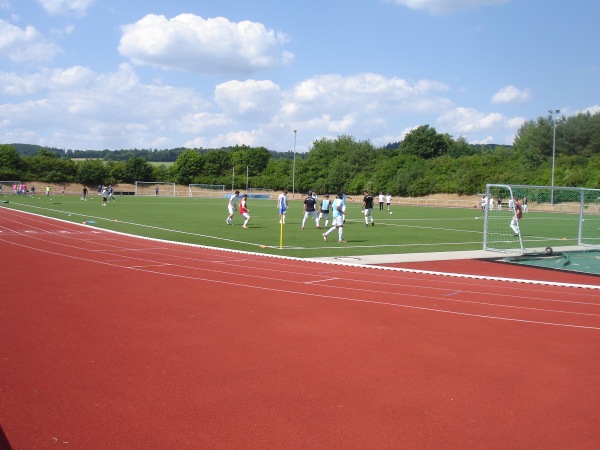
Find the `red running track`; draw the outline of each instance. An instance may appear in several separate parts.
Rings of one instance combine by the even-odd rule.
[[[449,449],[482,448],[598,448],[600,441],[600,297],[598,289],[434,275],[401,270],[326,264],[194,247],[131,237],[0,208],[0,252],[3,262],[0,304],[0,425],[13,448],[141,449],[160,448],[414,448]]]

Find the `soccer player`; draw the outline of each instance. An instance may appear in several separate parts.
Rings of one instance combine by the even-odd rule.
[[[327,241],[327,236],[336,229],[338,230],[338,243],[343,243],[347,242],[343,238],[343,231],[345,211],[344,209],[343,194],[339,193],[334,201],[332,206],[333,212],[332,227],[326,232],[322,234],[324,240]]]
[[[302,229],[304,229],[306,220],[311,215],[315,221],[316,228],[321,228],[319,224],[318,217],[316,209],[316,201],[313,195],[312,191],[309,191],[307,197],[304,201],[304,214],[302,222]]]
[[[391,201],[392,203],[392,197],[390,193],[388,192],[386,196],[386,198],[387,210],[390,211]]]
[[[369,224],[369,218],[373,227],[375,225],[374,220],[372,214],[374,198],[369,194],[368,190],[365,190],[364,195],[362,207],[364,213],[365,221],[365,225],[368,226]]]
[[[288,203],[287,196],[288,192],[289,191],[285,190],[280,194],[279,193],[278,199],[277,206],[279,214],[279,223],[281,224],[285,224],[286,213],[288,205]]]
[[[241,192],[236,190],[234,194],[230,196],[228,203],[228,211],[229,215],[226,220],[227,224],[231,225],[233,224],[233,220],[234,214],[237,210],[237,200],[240,193]]]
[[[240,202],[239,210],[240,214],[244,217],[245,221],[242,227],[244,228],[248,228],[247,224],[251,219],[250,212],[247,207],[247,194],[243,194],[242,198]]]
[[[514,203],[514,210],[515,214],[512,219],[510,225],[510,226],[514,232],[514,236],[518,236],[520,231],[519,225],[519,221],[522,217],[522,207],[517,198]]]
[[[321,202],[319,215],[318,217],[317,228],[321,228],[320,226],[320,222],[321,218],[325,218],[325,223],[324,225],[326,229],[328,227],[329,219],[329,215],[331,207],[331,202],[329,199],[329,194],[324,194],[324,198]]]
[[[383,191],[381,191],[378,197],[379,204],[379,208],[381,212],[384,208],[384,201],[385,197],[384,196]]]

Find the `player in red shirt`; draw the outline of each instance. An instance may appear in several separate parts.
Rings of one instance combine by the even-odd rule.
[[[244,220],[243,228],[248,228],[247,224],[251,219],[250,212],[247,207],[247,194],[243,194],[242,198],[240,202],[239,210],[240,214],[244,217],[245,221]]]

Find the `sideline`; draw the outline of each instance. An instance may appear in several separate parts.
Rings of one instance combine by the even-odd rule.
[[[478,255],[483,251],[449,252],[443,252],[395,255],[378,255],[338,258],[301,258],[239,250],[225,249],[211,246],[181,242],[135,235],[107,229],[94,228],[98,231],[169,244],[209,249],[233,253],[253,255],[263,257],[325,264],[349,266],[379,270],[432,275],[459,278],[527,284],[586,289],[600,290],[600,285],[594,285],[554,282],[548,281],[488,276],[422,270],[376,265],[384,263],[380,259],[387,257],[398,257],[392,262],[416,262],[416,257],[430,257],[429,261],[448,259],[465,259],[464,254]],[[89,227],[89,225],[76,223],[63,219],[54,218],[34,213],[9,208],[10,212],[32,215],[46,219],[62,222],[79,227]],[[377,259],[378,262],[367,263],[366,258]],[[494,256],[498,256],[496,252],[484,252]],[[413,258],[402,261],[398,261],[399,258]],[[477,258],[481,256],[472,256],[466,259]]]

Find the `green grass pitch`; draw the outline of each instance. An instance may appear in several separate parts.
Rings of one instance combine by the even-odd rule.
[[[353,256],[381,254],[482,250],[483,220],[481,209],[392,206],[392,215],[387,211],[372,210],[376,226],[365,226],[360,203],[348,203],[343,245],[337,242],[337,231],[331,232],[326,243],[321,236],[326,228],[316,229],[313,218],[307,219],[305,229],[301,229],[303,203],[299,200],[290,202],[285,225],[281,228],[275,200],[249,199],[248,204],[252,218],[247,229],[242,228],[243,218],[236,212],[233,225],[226,225],[227,198],[179,198],[120,196],[105,207],[101,207],[102,199],[94,193],[85,202],[76,196],[20,196],[4,195],[1,206],[57,218],[81,224],[85,221],[90,226],[167,240],[231,249],[305,258]]]

